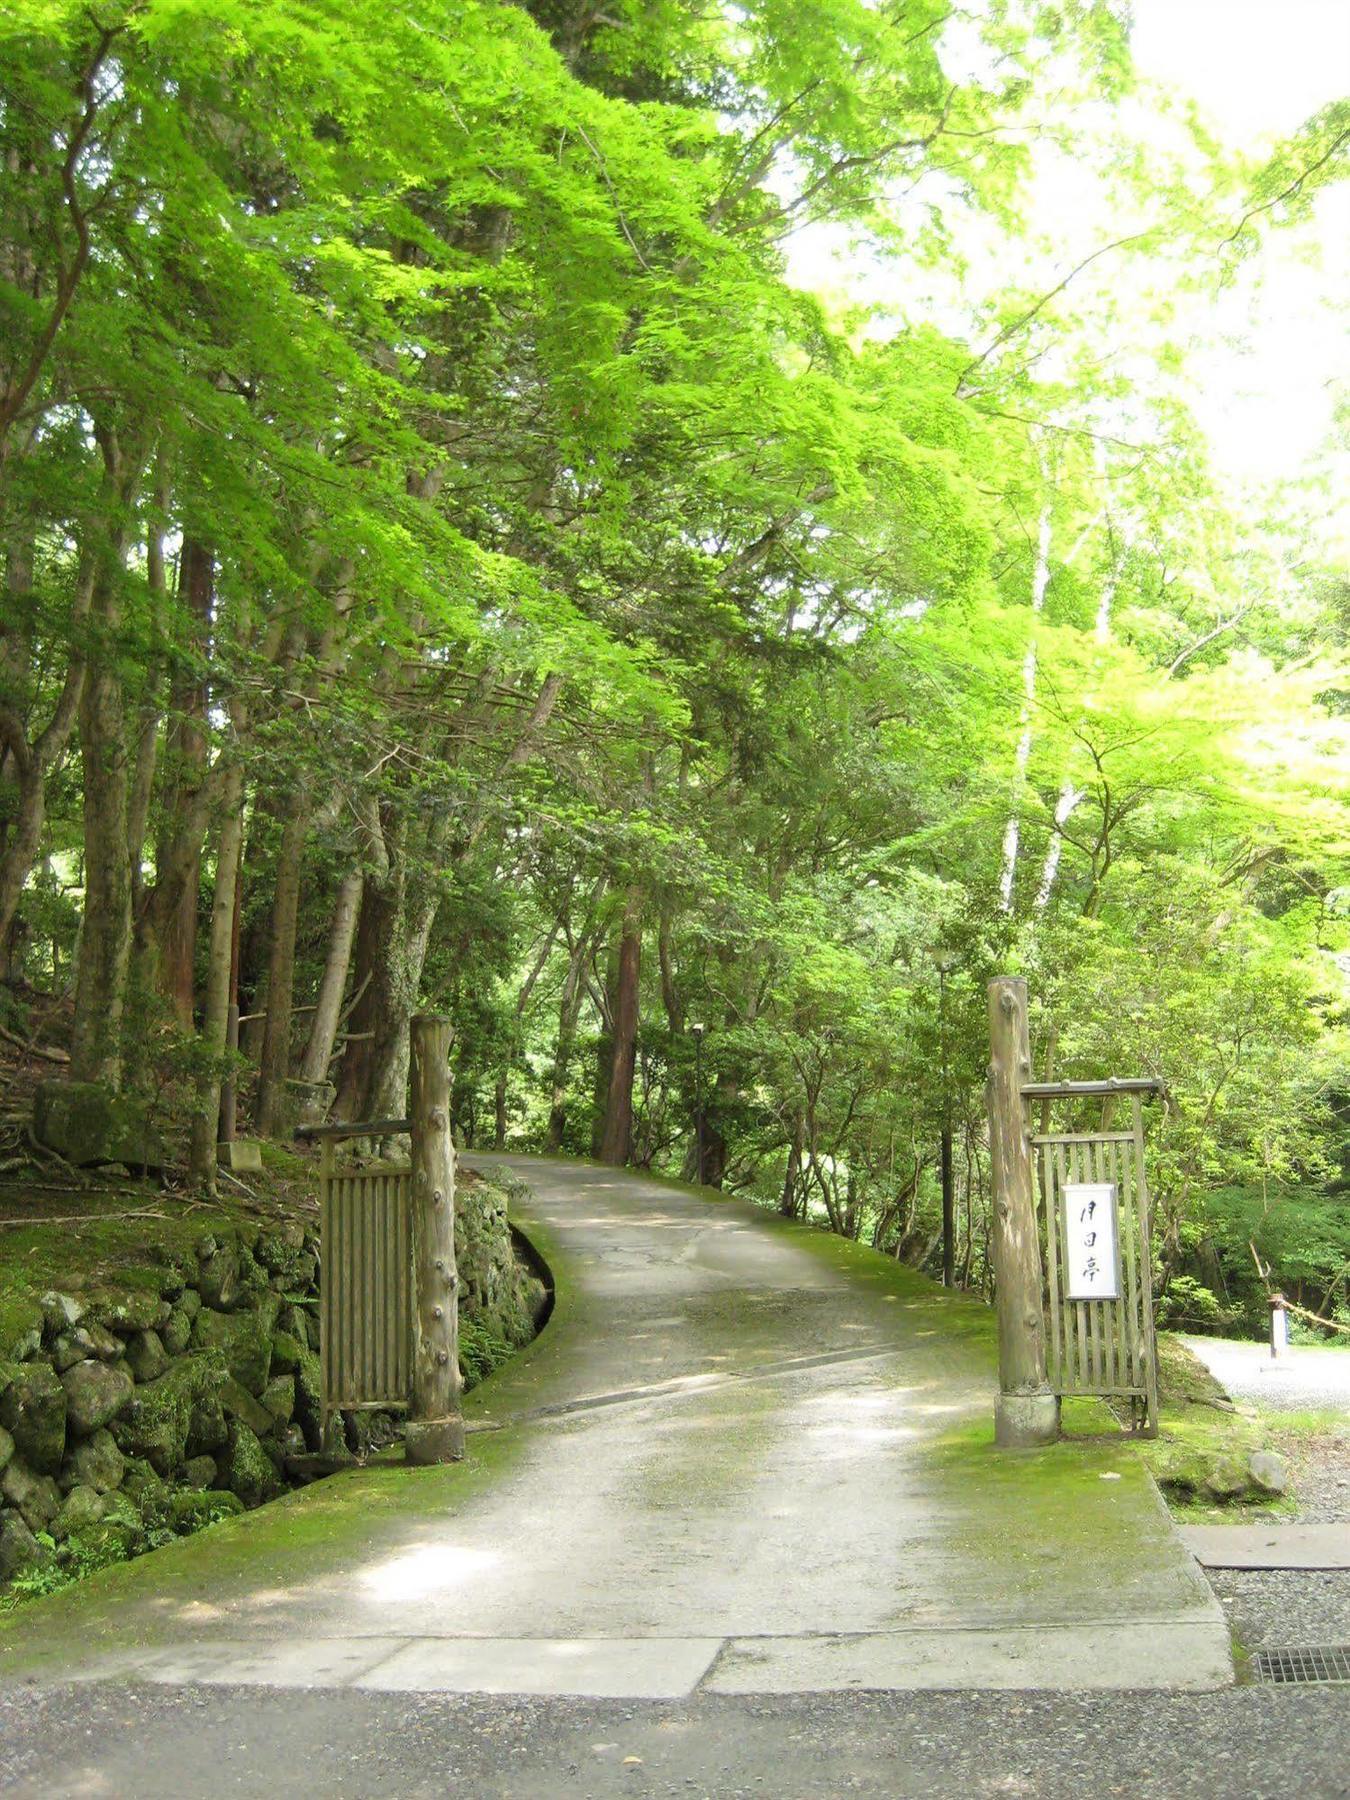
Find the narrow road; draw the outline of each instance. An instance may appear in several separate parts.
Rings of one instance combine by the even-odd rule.
[[[1190,1336],[1184,1340],[1231,1396],[1273,1411],[1325,1411],[1350,1416],[1350,1344],[1343,1348],[1333,1344],[1291,1346],[1272,1359],[1267,1343]]]
[[[533,1351],[470,1397],[470,1461],[445,1470],[374,1469],[343,1476],[43,1603],[0,1650],[0,1673],[317,1688],[642,1697],[921,1688],[1220,1688],[1232,1678],[1221,1612],[1129,1448],[1109,1443],[1002,1457],[989,1448],[993,1377],[989,1314],[883,1259],[729,1201],[712,1201],[632,1175],[561,1162],[505,1160],[528,1176],[534,1196],[524,1218],[558,1260],[558,1312]]]

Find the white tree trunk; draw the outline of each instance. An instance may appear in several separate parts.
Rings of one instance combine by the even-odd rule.
[[[1004,832],[1000,886],[1000,906],[1005,913],[1011,912],[1020,841],[1020,819],[1019,812],[1032,745],[1032,713],[1035,697],[1037,670],[1036,622],[1042,614],[1050,573],[1051,521],[1050,505],[1048,499],[1041,510],[1032,588],[1032,630],[1023,668],[1024,697],[1021,718],[1022,726],[1015,757],[1012,806]]]

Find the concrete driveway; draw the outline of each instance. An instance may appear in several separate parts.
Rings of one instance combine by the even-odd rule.
[[[1218,1608],[1130,1447],[1111,1443],[1007,1455],[992,1450],[993,1358],[990,1314],[882,1258],[735,1203],[585,1164],[504,1159],[533,1185],[520,1221],[556,1260],[558,1311],[536,1346],[470,1397],[470,1459],[447,1469],[374,1468],[338,1477],[40,1603],[0,1643],[0,1671],[48,1680],[94,1677],[362,1690],[642,1697],[906,1688],[1216,1688],[1231,1681],[1228,1635]]]

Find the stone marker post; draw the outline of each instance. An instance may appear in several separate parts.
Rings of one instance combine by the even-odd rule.
[[[1027,985],[1022,978],[1000,977],[988,985],[991,1060],[986,1091],[990,1135],[993,1200],[993,1248],[999,1345],[1000,1395],[996,1410],[996,1444],[1007,1449],[1055,1442],[1059,1431],[1059,1401],[1047,1385],[1041,1262],[1032,1153],[1021,1086],[1030,1079]]]
[[[411,1232],[413,1267],[412,1312],[412,1395],[406,1438],[407,1461],[420,1466],[462,1459],[465,1447],[458,1351],[458,1281],[455,1251],[454,1206],[454,1153],[450,1130],[449,1019],[422,1014],[411,1019],[410,1123],[411,1127]]]

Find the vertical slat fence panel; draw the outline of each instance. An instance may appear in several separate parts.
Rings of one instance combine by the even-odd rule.
[[[409,1404],[412,1264],[409,1219],[411,1165],[383,1162],[359,1168],[337,1164],[331,1145],[324,1144],[320,1168],[321,1239],[323,1272],[320,1308],[320,1354],[325,1413],[363,1408],[402,1409]]]

